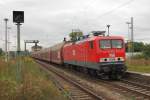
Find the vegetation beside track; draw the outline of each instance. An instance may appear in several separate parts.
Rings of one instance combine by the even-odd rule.
[[[150,59],[138,58],[131,58],[133,59],[128,59],[127,62],[128,71],[132,71],[144,73],[150,73]]]
[[[18,74],[16,70],[17,69],[16,65],[16,59],[11,60],[7,63],[4,62],[3,58],[0,58],[0,100],[64,100],[66,99],[55,86],[48,78],[48,75],[43,71],[39,69],[39,65],[34,62],[31,58],[27,57],[22,57],[21,63],[22,63],[21,79],[20,77],[18,80],[17,76]]]
[[[150,49],[150,44],[146,44],[142,42],[134,42],[134,52],[140,52],[140,54],[136,55],[134,55],[131,59],[127,59],[127,64],[129,72],[130,71],[140,72],[145,73],[150,73],[150,51],[149,53]],[[126,47],[126,51],[130,51],[128,50],[129,48],[129,46],[127,49]]]

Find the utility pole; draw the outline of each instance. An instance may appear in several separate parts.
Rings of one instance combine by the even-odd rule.
[[[8,61],[8,57],[7,44],[7,26],[8,18],[6,18],[4,19],[5,23],[5,61],[7,62]]]
[[[130,26],[131,22],[126,22],[126,23],[128,26],[128,51],[130,54],[131,50],[131,39],[130,36],[131,38],[130,33]]]
[[[133,21],[133,17],[131,17],[131,38],[132,48],[131,52],[132,50],[132,56],[133,58],[134,48],[134,32]]]
[[[128,41],[130,41],[130,26],[131,22],[126,22],[126,23],[128,26]]]
[[[107,25],[108,31],[108,35],[107,35],[108,37],[110,33],[109,32],[110,25]]]

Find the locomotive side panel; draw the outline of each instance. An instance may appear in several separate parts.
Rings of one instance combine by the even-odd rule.
[[[90,46],[89,41],[79,41],[81,42],[72,43],[65,45],[63,49],[64,61],[64,63],[69,64],[70,64],[83,67],[94,69],[99,70],[99,64],[97,64],[96,59],[96,51],[95,53],[96,49],[97,48],[92,48],[92,51],[90,47],[89,49]],[[96,44],[94,44],[95,42],[93,41],[94,46]]]

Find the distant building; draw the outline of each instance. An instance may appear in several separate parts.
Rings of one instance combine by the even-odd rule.
[[[37,46],[39,45],[35,46],[32,46],[31,48],[32,52],[39,51],[42,49],[42,46]]]

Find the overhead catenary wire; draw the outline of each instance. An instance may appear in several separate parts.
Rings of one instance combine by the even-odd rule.
[[[135,0],[130,0],[126,2],[121,4],[114,8],[104,13],[97,17],[99,18],[112,13],[130,4]]]
[[[99,15],[95,17],[94,20],[98,18],[101,18],[114,12],[132,3],[134,0],[129,0],[129,1],[122,3],[117,6],[113,8],[108,11],[104,12],[104,13]],[[71,23],[73,28],[75,28],[75,27],[79,29],[79,26],[77,22],[78,22],[78,15],[77,14],[73,16],[72,19]],[[91,7],[91,5],[95,2],[97,1],[95,0],[91,0],[91,2],[89,2],[85,7],[84,5],[82,11],[85,15],[87,12],[89,7],[90,9]],[[89,20],[85,22],[87,27],[88,24],[89,25],[90,20],[92,21],[94,19],[89,19]]]

